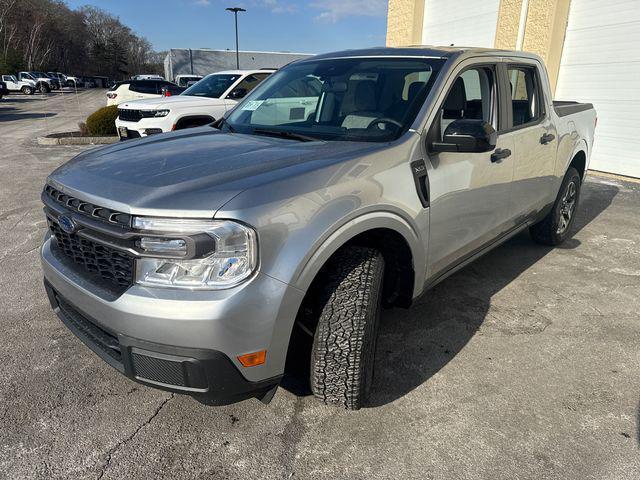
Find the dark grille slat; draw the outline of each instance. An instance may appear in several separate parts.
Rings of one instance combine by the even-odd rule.
[[[125,109],[118,109],[118,118],[123,121],[138,122],[143,116],[141,110]]]
[[[49,185],[44,188],[44,193],[50,198],[59,204],[75,212],[77,212],[103,222],[124,227],[131,227],[131,215],[92,204],[63,193]]]
[[[54,221],[49,220],[49,228],[57,243],[58,248],[75,263],[91,274],[99,277],[120,293],[124,292],[133,282],[133,258],[114,249],[97,243],[74,234],[65,233]]]

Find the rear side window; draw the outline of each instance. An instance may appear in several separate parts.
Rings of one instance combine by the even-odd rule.
[[[131,82],[129,89],[134,92],[148,94],[159,94],[158,82],[154,81],[140,81],[136,82]]]
[[[536,122],[543,117],[544,111],[541,91],[535,69],[531,67],[518,67],[512,66],[508,68],[507,73],[511,94],[512,126],[516,127]]]

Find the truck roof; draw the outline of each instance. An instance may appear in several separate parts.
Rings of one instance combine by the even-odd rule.
[[[481,55],[496,56],[504,56],[535,59],[541,61],[539,56],[529,52],[477,47],[449,46],[435,46],[415,45],[417,46],[397,47],[378,47],[363,49],[357,49],[326,53],[306,59],[300,60],[300,62],[316,59],[377,56],[415,56],[426,57],[449,58],[464,56],[468,57]]]

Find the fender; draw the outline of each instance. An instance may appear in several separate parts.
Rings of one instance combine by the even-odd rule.
[[[413,298],[417,297],[422,291],[426,272],[426,253],[417,233],[407,221],[397,214],[387,211],[378,211],[363,214],[347,221],[334,230],[327,238],[314,248],[312,252],[296,271],[291,285],[306,292],[321,268],[332,255],[347,242],[356,236],[370,230],[384,228],[395,231],[403,237],[409,246],[412,255],[415,278],[414,285]]]

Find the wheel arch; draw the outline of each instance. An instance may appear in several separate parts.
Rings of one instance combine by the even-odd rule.
[[[214,122],[215,118],[210,115],[186,115],[176,120],[175,125],[175,130],[179,130],[184,128],[188,128],[184,125],[193,122],[203,122],[197,126],[206,125],[206,124]]]
[[[421,291],[425,270],[425,252],[418,235],[409,223],[401,217],[391,212],[377,212],[362,215],[353,219],[342,225],[312,249],[312,252],[295,273],[292,282],[295,287],[306,292],[322,268],[338,250],[348,245],[365,245],[378,248],[389,265],[396,265],[401,271],[398,287],[409,288],[410,295],[403,295],[396,292],[397,305],[407,306]]]
[[[572,167],[576,168],[580,174],[583,180],[585,176],[588,168],[589,155],[588,154],[588,148],[585,140],[581,139],[575,146],[565,162],[564,170],[560,173],[560,177],[563,178],[569,168]]]

